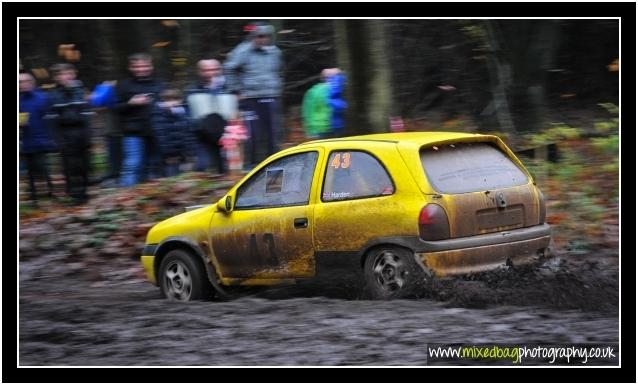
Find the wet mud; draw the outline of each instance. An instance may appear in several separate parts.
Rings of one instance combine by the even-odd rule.
[[[553,259],[531,267],[522,267],[432,282],[427,291],[412,299],[376,301],[362,299],[360,290],[346,281],[329,283],[312,281],[296,286],[244,291],[231,301],[170,302],[161,298],[157,288],[145,281],[137,262],[133,260],[113,266],[99,265],[89,271],[81,264],[62,263],[63,257],[48,256],[20,262],[19,325],[19,365],[206,365],[427,365],[427,346],[432,344],[561,343],[618,343],[618,258],[603,256]]]

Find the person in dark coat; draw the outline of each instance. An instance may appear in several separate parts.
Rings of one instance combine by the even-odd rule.
[[[113,107],[119,114],[122,133],[122,148],[123,162],[121,172],[121,185],[126,186],[132,186],[144,180],[145,172],[152,175],[155,168],[159,166],[159,153],[152,135],[151,116],[153,105],[159,99],[159,95],[164,88],[161,82],[153,78],[153,69],[152,58],[147,54],[139,53],[129,56],[129,69],[131,77],[119,82],[116,87],[117,101]]]
[[[212,164],[216,164],[219,174],[223,174],[227,171],[219,140],[223,134],[227,122],[218,114],[210,114],[196,119],[192,118],[193,122],[193,134],[196,140],[195,148],[197,157],[195,167],[195,171],[206,171]],[[229,93],[226,87],[226,80],[222,73],[222,67],[219,61],[212,59],[205,59],[198,62],[198,72],[199,78],[197,82],[188,86],[185,92],[187,97],[196,94],[209,94],[214,96]]]
[[[63,63],[52,66],[52,73],[57,86],[50,92],[51,106],[51,113],[50,117],[53,123],[53,129],[61,153],[64,172],[66,180],[66,192],[77,203],[85,203],[88,199],[87,189],[91,161],[90,154],[91,139],[90,132],[89,116],[91,113],[90,108],[85,98],[85,91],[82,83],[76,79],[76,71],[73,65],[68,63]]]
[[[155,138],[157,142],[163,166],[163,175],[166,177],[171,177],[179,174],[180,159],[191,152],[194,144],[191,135],[190,121],[187,112],[182,100],[181,94],[178,90],[172,89],[167,89],[161,93],[159,102],[154,105],[152,116],[152,125]]]
[[[24,158],[29,180],[29,192],[31,201],[37,203],[36,177],[43,176],[47,184],[49,197],[53,197],[53,188],[47,164],[47,152],[55,150],[55,144],[45,120],[49,107],[47,94],[35,89],[35,80],[31,74],[21,73],[19,77],[19,106],[20,122],[19,126],[20,156]]]

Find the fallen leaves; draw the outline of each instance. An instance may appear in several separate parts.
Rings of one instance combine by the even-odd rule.
[[[70,266],[73,274],[83,271],[78,266],[84,266],[83,272],[87,274],[96,269],[102,271],[92,273],[95,279],[100,279],[106,272],[123,268],[132,269],[138,276],[142,274],[138,259],[141,253],[148,230],[158,222],[182,212],[186,206],[201,204],[209,204],[222,196],[234,181],[214,179],[205,173],[187,173],[179,177],[152,181],[132,188],[108,189],[93,188],[90,193],[92,198],[87,205],[76,207],[68,207],[53,201],[39,207],[20,210],[19,236],[19,256],[21,260],[46,258],[60,260]]]

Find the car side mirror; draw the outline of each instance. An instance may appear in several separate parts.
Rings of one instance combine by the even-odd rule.
[[[232,196],[229,194],[220,199],[217,203],[217,205],[218,209],[224,212],[231,212],[233,207]]]

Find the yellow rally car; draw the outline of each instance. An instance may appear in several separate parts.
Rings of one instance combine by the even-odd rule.
[[[165,297],[180,300],[201,299],[216,291],[222,297],[226,287],[238,285],[274,285],[314,277],[324,260],[350,267],[360,272],[370,297],[386,299],[403,296],[432,277],[463,274],[530,262],[549,253],[550,227],[545,222],[545,205],[543,196],[524,166],[497,136],[442,132],[414,132],[394,134],[378,134],[308,142],[272,155],[243,178],[217,203],[181,214],[157,224],[149,231],[141,260],[149,279],[157,285]]]

